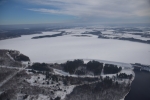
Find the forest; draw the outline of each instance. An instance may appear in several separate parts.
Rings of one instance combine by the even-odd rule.
[[[123,69],[122,68],[117,66],[118,65],[109,64],[105,64],[104,66],[104,64],[94,60],[90,61],[86,64],[85,64],[83,60],[78,59],[73,61],[68,61],[64,64],[63,65],[64,71],[69,72],[71,74],[76,74],[80,75],[84,74],[83,75],[87,73],[87,71],[89,71],[93,73],[95,75],[100,75],[102,71],[103,68],[104,70],[104,74],[114,74],[119,72]]]

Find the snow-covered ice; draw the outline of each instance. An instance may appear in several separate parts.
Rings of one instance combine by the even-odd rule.
[[[50,38],[34,39],[30,39],[35,36],[36,36],[61,33],[59,32],[43,32],[43,34],[25,35],[22,36],[22,37],[4,40],[0,40],[0,49],[7,49],[18,50],[22,53],[30,57],[31,61],[34,62],[47,62],[47,63],[63,61],[63,60],[76,59],[98,59],[112,61],[130,63],[137,63],[150,64],[150,45],[141,43],[127,41],[110,39],[100,39],[96,37],[98,36],[86,37],[75,37],[71,35],[73,35],[82,33],[86,31],[91,31],[91,29],[83,29],[77,28],[79,29],[63,29],[65,32],[65,30],[68,32],[72,32],[73,34],[66,35],[57,37]],[[111,29],[110,34],[112,31]],[[61,31],[63,31],[62,30],[58,30]]]

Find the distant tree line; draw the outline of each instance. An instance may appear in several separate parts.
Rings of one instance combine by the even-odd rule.
[[[65,32],[66,31],[62,31],[61,33],[49,35],[45,35],[32,37],[32,39],[47,38],[55,37],[62,36],[63,36]]]
[[[12,29],[14,30],[10,29],[12,30],[8,29],[7,31],[1,31],[0,29],[0,40],[12,38],[21,37],[21,35],[25,35],[36,34],[41,34],[43,30],[44,31],[49,31],[44,28],[31,28],[29,29]],[[50,28],[49,30],[51,30]]]
[[[85,32],[81,34],[90,34],[99,36],[101,33],[102,35],[101,31],[96,31],[96,30],[92,32]]]

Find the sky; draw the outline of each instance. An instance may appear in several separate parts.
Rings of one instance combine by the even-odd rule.
[[[86,23],[84,24],[93,23],[150,23],[150,0],[0,0],[0,25],[24,24],[30,24],[51,23]]]

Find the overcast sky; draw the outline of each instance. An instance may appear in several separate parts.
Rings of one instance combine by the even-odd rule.
[[[0,23],[1,25],[12,24],[27,24],[46,23],[61,23],[65,22],[80,23],[150,23],[150,0],[0,0]]]

